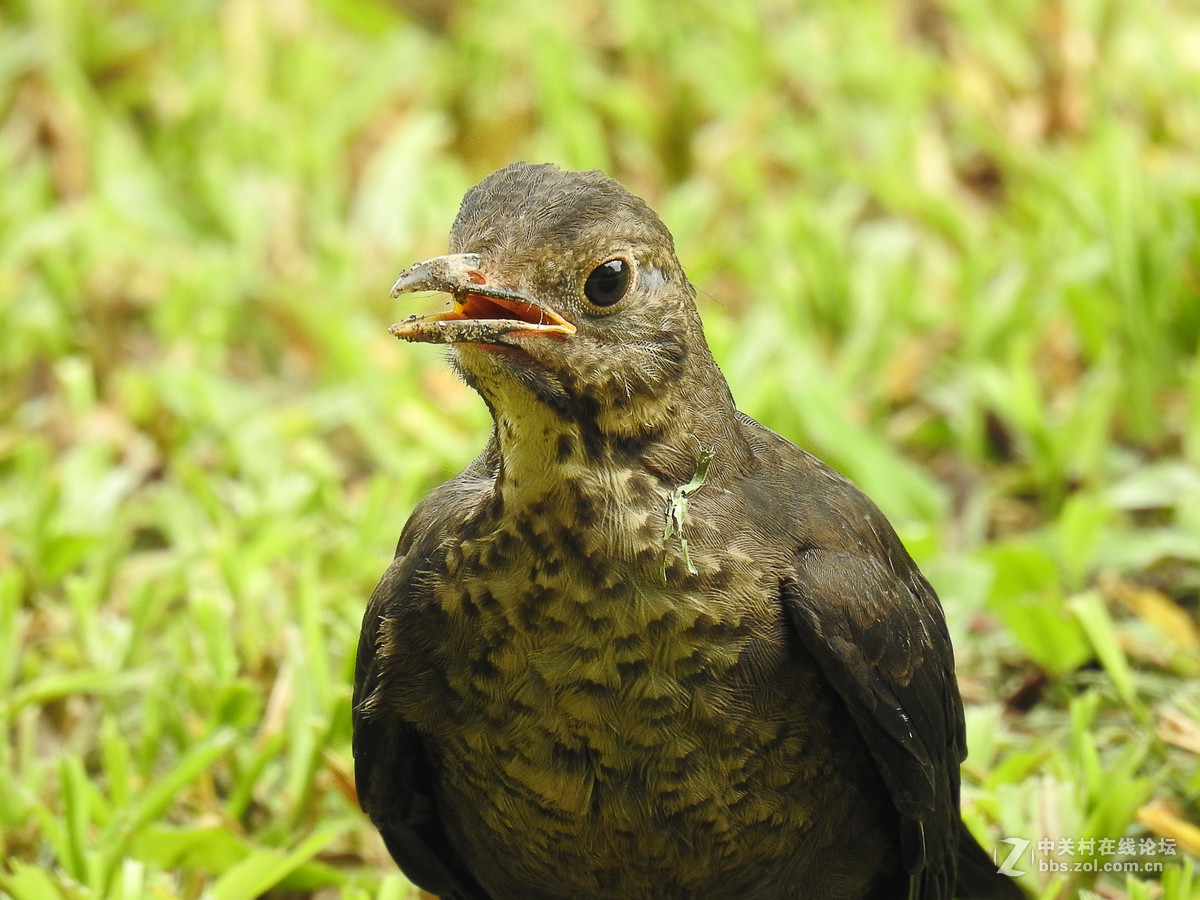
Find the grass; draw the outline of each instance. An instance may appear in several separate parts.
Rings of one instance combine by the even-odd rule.
[[[710,339],[743,409],[847,472],[883,506],[942,595],[955,639],[972,749],[964,775],[964,814],[989,849],[1031,842],[1015,865],[1031,897],[1188,898],[1200,896],[1200,626],[1200,106],[1200,16],[1190,4],[1103,0],[898,0],[888,4],[691,2],[583,4],[356,0],[12,1],[0,8],[0,743],[0,896],[10,898],[412,897],[353,801],[348,689],[361,610],[415,501],[474,455],[489,425],[482,404],[452,379],[435,350],[395,345],[385,327],[408,312],[386,298],[395,271],[439,251],[463,190],[514,157],[611,170],[663,213],[699,292]],[[1091,860],[1136,864],[1137,871],[1052,871]]]

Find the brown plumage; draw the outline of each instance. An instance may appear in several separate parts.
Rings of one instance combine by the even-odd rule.
[[[467,193],[450,235],[451,253],[402,273],[392,294],[434,289],[452,294],[452,310],[392,326],[403,340],[449,343],[454,366],[487,403],[496,427],[479,458],[417,506],[365,614],[355,676],[354,749],[360,798],[401,868],[425,890],[460,900],[562,898],[825,898],[951,898],[958,874],[961,897],[1020,897],[961,825],[958,766],[965,755],[963,719],[949,638],[939,602],[881,513],[853,484],[805,452],[739,413],[710,351],[669,231],[644,203],[605,175],[514,163]]]

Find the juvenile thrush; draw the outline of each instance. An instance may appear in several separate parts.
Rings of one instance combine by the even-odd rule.
[[[452,364],[488,406],[495,426],[481,455],[417,506],[366,611],[356,662],[353,743],[360,799],[404,873],[424,890],[455,900],[890,898],[1021,897],[965,829],[958,814],[959,766],[967,749],[952,650],[940,603],[882,514],[849,480],[739,411],[709,350],[670,232],[646,204],[600,172],[569,173],[548,165],[512,164],[468,191],[449,236],[451,254],[415,265],[399,277],[391,294],[440,290],[453,299],[449,312],[405,320],[390,329],[403,340],[449,344]]]

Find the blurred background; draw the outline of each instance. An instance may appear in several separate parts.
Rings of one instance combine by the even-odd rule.
[[[972,750],[964,771],[964,817],[1000,860],[1029,841],[1011,865],[1032,897],[1189,898],[1200,896],[1200,637],[1200,8],[1187,0],[882,0],[876,3],[697,0],[449,0],[1,0],[0,18],[0,898],[404,898],[413,896],[354,802],[348,732],[352,658],[363,608],[413,504],[477,453],[490,426],[484,405],[454,379],[436,347],[398,345],[387,324],[442,301],[387,297],[398,270],[440,252],[464,189],[514,158],[607,169],[662,213],[695,285],[712,346],[743,409],[850,475],[884,508],[942,596],[955,640]]]

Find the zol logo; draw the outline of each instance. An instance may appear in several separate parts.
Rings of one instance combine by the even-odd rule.
[[[1019,838],[1004,838],[1000,842],[1012,845],[1012,849],[1002,862],[998,863],[997,872],[1012,877],[1017,877],[1026,873],[1022,870],[1017,869],[1016,865],[1031,843],[1030,840]]]

